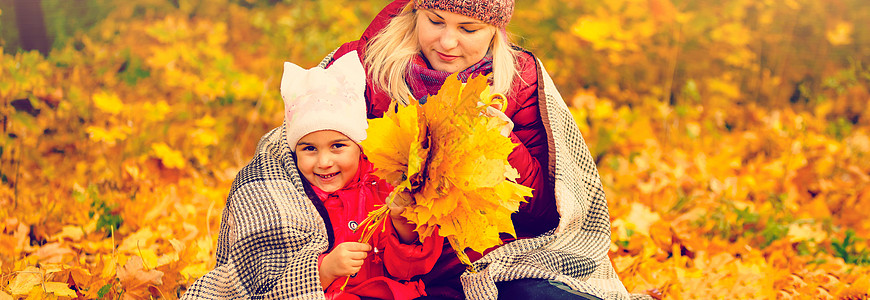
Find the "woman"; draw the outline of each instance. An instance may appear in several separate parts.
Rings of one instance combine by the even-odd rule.
[[[505,93],[509,99],[504,113],[515,123],[510,138],[519,144],[508,160],[522,174],[519,183],[534,188],[534,195],[513,218],[519,238],[482,255],[469,253],[479,273],[464,273],[464,268],[450,251],[443,251],[432,272],[422,277],[428,297],[485,299],[517,297],[529,299],[575,297],[614,299],[627,299],[628,295],[607,257],[610,243],[610,224],[606,201],[594,162],[571,115],[540,62],[529,52],[509,45],[504,27],[512,14],[513,0],[397,0],[388,5],[375,19],[359,40],[344,44],[320,63],[324,67],[343,55],[357,55],[367,68],[366,104],[369,118],[380,117],[394,99],[406,104],[414,100],[437,91],[447,74],[458,71],[461,78],[492,73],[494,91]],[[324,212],[322,203],[306,197],[292,154],[285,141],[286,128],[282,125],[264,136],[251,163],[238,173],[224,209],[217,251],[217,266],[189,288],[184,298],[321,298],[323,294],[318,280],[317,257],[327,249],[330,241],[322,219],[309,217]]]
[[[461,80],[478,75],[491,75],[493,91],[506,94],[508,99],[504,113],[515,124],[510,137],[517,146],[507,159],[521,174],[518,183],[534,188],[534,193],[513,217],[518,239],[523,240],[499,249],[475,263],[484,272],[463,275],[464,290],[458,279],[464,268],[450,251],[444,251],[433,272],[423,278],[427,293],[448,298],[471,297],[491,297],[497,289],[499,296],[511,295],[521,298],[531,294],[536,300],[547,295],[560,300],[579,290],[581,295],[614,298],[627,296],[607,257],[610,229],[606,204],[595,167],[577,128],[543,68],[531,53],[510,45],[505,27],[512,16],[513,0],[399,0],[391,3],[378,15],[359,40],[341,45],[324,64],[355,50],[367,68],[367,100],[369,117],[381,117],[393,99],[406,104],[437,92],[446,77],[458,71]],[[472,262],[482,256],[468,251]],[[562,199],[557,200],[554,191],[558,185]],[[569,173],[560,170],[564,167],[576,170]],[[561,224],[555,233],[549,232]]]

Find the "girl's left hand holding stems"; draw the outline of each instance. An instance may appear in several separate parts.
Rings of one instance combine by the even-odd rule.
[[[405,217],[401,216],[401,213],[404,212],[405,208],[413,203],[413,198],[408,191],[402,191],[395,195],[395,199],[387,205],[390,210],[389,214],[400,241],[405,244],[411,244],[417,241],[418,237],[418,233],[415,232],[416,225],[408,221]]]

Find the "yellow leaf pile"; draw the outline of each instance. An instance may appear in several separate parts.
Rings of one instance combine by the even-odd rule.
[[[860,208],[870,204],[870,143],[867,135],[868,121],[863,121],[854,127],[825,119],[835,116],[827,105],[819,105],[812,111],[766,109],[753,105],[672,105],[648,100],[631,108],[615,105],[612,100],[583,94],[573,100],[571,109],[598,160],[602,183],[608,199],[612,222],[611,259],[623,282],[630,291],[656,290],[667,299],[692,299],[705,298],[700,291],[721,292],[736,298],[755,299],[866,299],[870,294],[870,252],[867,240],[870,225]]]
[[[460,83],[455,74],[447,79],[437,95],[429,97],[425,105],[416,103],[385,114],[383,118],[370,120],[369,137],[361,143],[376,170],[375,174],[397,185],[396,191],[410,191],[415,203],[402,214],[418,226],[416,230],[422,239],[431,235],[439,227],[439,234],[447,238],[465,263],[470,264],[463,251],[467,248],[480,252],[502,243],[498,233],[516,234],[510,217],[527,195],[531,197],[531,189],[513,182],[520,174],[506,161],[515,144],[498,132],[504,121],[483,115],[488,103],[487,77],[479,76],[469,80],[467,84]]]
[[[522,38],[519,45],[534,52],[546,67],[572,112],[597,164],[612,219],[611,260],[629,292],[653,290],[664,299],[734,298],[741,299],[870,299],[870,225],[865,208],[870,206],[870,30],[866,0],[711,1],[635,0],[582,1],[540,0],[519,1],[508,29]],[[67,299],[178,298],[194,280],[213,268],[222,209],[234,176],[251,158],[261,135],[281,124],[280,62],[293,61],[311,67],[343,42],[356,39],[387,0],[279,1],[228,1],[87,0],[87,9],[77,1],[41,1],[50,30],[69,30],[48,55],[16,50],[13,1],[1,1],[0,70],[0,295],[0,299]],[[409,170],[387,179],[413,187],[431,173],[424,165],[434,147],[424,148],[419,119],[428,116],[434,102],[400,109],[393,119],[402,132],[390,136],[389,143],[421,146],[403,149],[387,143],[395,156],[409,158],[387,168]]]

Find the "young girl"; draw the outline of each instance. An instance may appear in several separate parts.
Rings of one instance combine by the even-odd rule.
[[[415,226],[399,215],[404,208],[393,205],[385,227],[378,227],[371,239],[371,244],[359,243],[361,230],[356,229],[372,210],[383,204],[393,188],[388,183],[372,175],[373,168],[358,143],[366,138],[367,121],[364,94],[365,74],[362,66],[353,54],[343,59],[338,59],[330,69],[316,68],[305,70],[291,63],[285,63],[281,91],[285,104],[286,140],[296,159],[296,164],[312,200],[326,210],[326,215],[321,214],[331,235],[329,250],[318,257],[319,280],[328,299],[358,299],[362,297],[385,299],[409,299],[425,296],[423,283],[415,276],[428,273],[441,253],[444,238],[434,236],[426,239],[425,243],[417,242],[418,236],[413,230]],[[348,277],[347,286],[341,289]]]

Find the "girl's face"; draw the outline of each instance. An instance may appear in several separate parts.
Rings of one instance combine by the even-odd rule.
[[[488,51],[492,40],[496,31],[495,27],[470,17],[440,10],[420,10],[418,12],[416,28],[420,46],[423,54],[435,70],[453,73],[464,70],[482,59]]]
[[[345,186],[358,170],[361,151],[358,145],[342,133],[331,130],[322,130],[307,134],[298,141],[295,149],[298,169],[309,182],[323,191],[330,193],[338,190]]]

